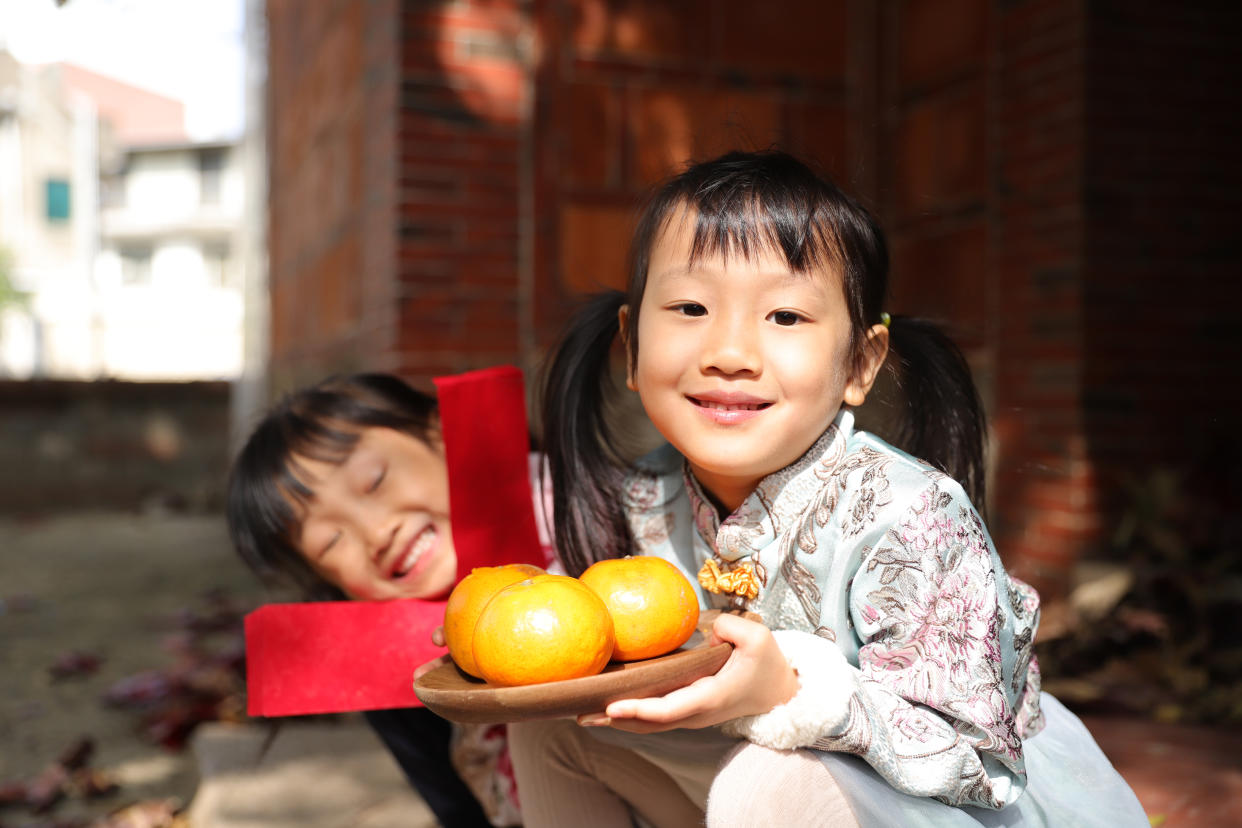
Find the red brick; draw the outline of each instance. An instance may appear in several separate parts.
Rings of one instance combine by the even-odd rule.
[[[928,211],[946,211],[982,201],[986,188],[985,109],[981,86],[972,83],[966,88],[924,99],[910,107],[897,132],[896,177],[898,184],[898,206],[903,219]]]
[[[790,149],[809,161],[817,162],[821,168],[843,186],[847,183],[851,175],[847,125],[848,113],[845,104],[838,103],[799,102],[791,106],[792,133]]]
[[[635,219],[634,209],[628,207],[576,205],[571,203],[562,208],[559,221],[561,239],[559,269],[563,285],[571,293],[595,292],[603,288],[623,289],[627,280],[627,257]]]
[[[569,186],[581,188],[607,189],[620,183],[623,141],[620,97],[617,89],[607,84],[568,84],[561,93],[561,106],[558,110],[565,135],[565,151],[560,159],[562,175]]]
[[[675,89],[654,88],[637,91],[631,99],[633,109],[630,118],[632,152],[636,160],[634,185],[642,188],[682,169],[688,161],[708,159],[731,149],[758,149],[783,142],[782,110],[774,96],[700,87],[680,87]]]
[[[986,57],[989,4],[984,0],[903,0],[897,4],[897,48],[900,82],[903,89],[923,88],[963,73],[973,73],[982,70]]]
[[[848,7],[846,0],[785,0],[781,2],[754,2],[750,0],[717,0],[714,6],[715,23],[719,28],[719,39],[712,53],[712,58],[725,68],[795,78],[802,82],[828,82],[844,85],[847,65]]]
[[[937,234],[903,238],[893,245],[893,272],[892,285],[893,309],[898,312],[942,320],[950,324],[962,345],[981,343],[987,330],[988,298],[988,231],[984,222],[977,220]]]
[[[619,2],[606,2],[602,0],[578,0],[571,4],[571,30],[568,45],[581,55],[610,57],[623,60],[667,61],[693,59],[706,53],[708,44],[706,18],[712,14],[710,0],[691,0],[679,3],[670,3],[659,0],[623,0]]]

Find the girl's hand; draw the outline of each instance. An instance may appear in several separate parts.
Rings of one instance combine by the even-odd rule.
[[[446,654],[423,664],[417,667],[414,673],[414,680],[416,680],[425,674],[451,661],[450,656]],[[433,631],[431,635],[432,642],[437,646],[445,646],[445,640],[442,626],[437,626]]]
[[[606,726],[637,733],[648,733],[680,728],[700,728],[714,725],[742,716],[764,713],[792,698],[799,688],[798,676],[783,655],[769,629],[761,623],[723,612],[712,625],[711,644],[727,641],[734,645],[734,650],[722,668],[714,675],[702,678],[662,697],[620,700],[609,704],[603,714],[587,714],[579,717],[579,724],[590,726]]]

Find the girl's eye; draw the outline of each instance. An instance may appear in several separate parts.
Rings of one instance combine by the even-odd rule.
[[[707,311],[705,307],[696,303],[682,303],[673,308],[683,315],[693,317],[700,317],[706,315]]]
[[[382,467],[370,486],[367,491],[370,492],[375,492],[386,477],[387,466]]]
[[[804,320],[798,313],[791,311],[776,311],[769,315],[769,319],[778,325],[785,326],[793,326]]]
[[[341,534],[338,530],[319,553],[318,558],[322,559],[337,543],[341,536]]]

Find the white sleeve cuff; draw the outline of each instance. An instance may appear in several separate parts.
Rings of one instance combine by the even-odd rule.
[[[800,687],[792,699],[766,713],[738,718],[722,724],[724,734],[776,749],[793,749],[812,745],[821,737],[840,734],[848,722],[850,700],[856,688],[855,678],[848,662],[834,643],[818,636],[800,631],[785,630],[772,633],[787,660],[797,673]]]

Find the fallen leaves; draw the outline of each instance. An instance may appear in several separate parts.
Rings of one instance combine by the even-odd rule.
[[[1130,497],[1108,550],[1102,550],[1100,560],[1081,563],[1058,635],[1043,638],[1035,644],[1047,690],[1081,712],[1139,715],[1162,722],[1213,724],[1242,724],[1242,552],[1239,548],[1236,508],[1231,503],[1236,486],[1215,481],[1210,486],[1194,476],[1160,470],[1124,486]]]
[[[102,705],[136,714],[138,732],[147,740],[173,751],[182,749],[193,730],[204,721],[238,721],[244,717],[244,666],[243,619],[246,609],[221,592],[214,591],[204,596],[199,604],[157,622],[166,631],[162,647],[170,658],[169,663],[115,680],[99,697]],[[21,810],[43,819],[38,825],[57,828],[188,828],[181,802],[160,798],[124,803],[97,817],[57,816],[55,812],[69,800],[96,800],[125,793],[111,773],[91,765],[97,748],[93,737],[83,736],[64,748],[57,759],[32,776],[0,781],[0,808]],[[59,654],[46,669],[52,682],[83,680],[97,674],[105,659],[97,653],[74,650]],[[9,600],[3,608],[3,612],[23,610],[25,603]],[[98,805],[88,810],[100,814]]]

